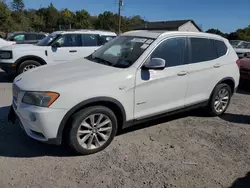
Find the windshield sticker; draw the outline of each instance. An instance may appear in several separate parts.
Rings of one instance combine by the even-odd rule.
[[[148,39],[145,43],[146,44],[150,44],[154,41],[152,39]]]
[[[132,42],[142,43],[146,42],[147,39],[139,38],[135,38],[130,41]]]
[[[150,45],[146,44],[143,44],[141,47],[141,49],[145,49]]]

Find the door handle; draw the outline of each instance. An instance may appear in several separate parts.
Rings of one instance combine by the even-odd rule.
[[[77,52],[77,50],[71,50],[68,52],[73,53]]]
[[[185,71],[182,71],[176,74],[179,76],[183,76],[187,74],[189,72]]]
[[[215,63],[214,68],[219,68],[220,66],[220,64],[216,64]]]

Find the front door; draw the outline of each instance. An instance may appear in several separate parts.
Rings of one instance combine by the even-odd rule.
[[[160,43],[156,49],[153,52],[149,58],[163,58],[166,62],[166,68],[163,70],[148,70],[138,69],[136,76],[135,101],[135,119],[140,119],[178,109],[184,107],[185,98],[187,87],[187,83],[188,65],[184,63],[186,63],[186,51],[187,41],[186,37],[177,37],[173,38],[170,38]]]
[[[65,34],[60,37],[54,42],[53,42],[52,46],[48,46],[48,55],[47,53],[48,58],[51,63],[62,63],[76,59],[78,59],[83,56],[82,53],[81,49],[82,47],[81,35],[79,34]],[[57,47],[52,47],[55,43],[59,44],[59,46]]]

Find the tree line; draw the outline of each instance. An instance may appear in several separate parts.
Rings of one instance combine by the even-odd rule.
[[[90,13],[83,9],[78,11],[73,12],[68,9],[58,10],[56,8],[52,3],[47,7],[39,8],[38,10],[32,9],[25,9],[25,5],[22,0],[12,0],[9,4],[4,0],[0,0],[0,31],[7,33],[7,32],[20,31],[37,31],[52,32],[56,30],[71,29],[96,29],[107,30],[117,32],[118,30],[118,21],[119,17],[118,14],[113,13],[109,11],[105,11],[97,16],[90,15]],[[130,17],[121,16],[121,32],[127,31],[132,29],[136,26],[144,23],[145,21],[141,16],[138,15]]]
[[[210,33],[216,34],[228,39],[229,40],[239,40],[250,41],[250,25],[247,27],[242,29],[238,29],[234,32],[228,33],[224,33],[217,29],[210,29],[205,32]]]
[[[83,9],[78,11],[73,12],[66,8],[62,10],[57,10],[52,3],[48,7],[44,7],[37,10],[33,9],[25,9],[25,5],[22,0],[12,0],[8,5],[6,0],[0,0],[0,31],[7,33],[15,31],[37,31],[52,32],[56,30],[73,29],[95,29],[108,30],[116,32],[118,31],[118,14],[113,13],[109,11],[105,11],[97,16],[90,15],[90,13]],[[224,33],[217,29],[210,29],[206,31],[206,32],[220,35],[230,40],[245,40],[250,41],[250,25],[243,29],[238,29],[237,31],[230,33]],[[147,21],[138,15],[130,17],[121,16],[121,31],[123,32],[131,30],[135,27],[146,22]]]

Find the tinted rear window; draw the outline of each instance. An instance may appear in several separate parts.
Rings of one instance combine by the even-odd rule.
[[[228,48],[227,50],[227,47],[223,41],[215,40],[214,39],[214,43],[216,47],[217,51],[219,57],[224,56],[227,52]]]
[[[46,37],[46,36],[42,34],[38,34],[37,36],[37,40],[40,40]]]
[[[26,35],[25,38],[26,36],[25,40],[36,40],[36,34],[26,34]]]
[[[195,63],[207,61],[213,60],[217,58],[217,54],[216,50],[213,45],[212,40],[204,38],[190,38],[191,46],[191,54],[192,60],[191,58],[191,63]]]

